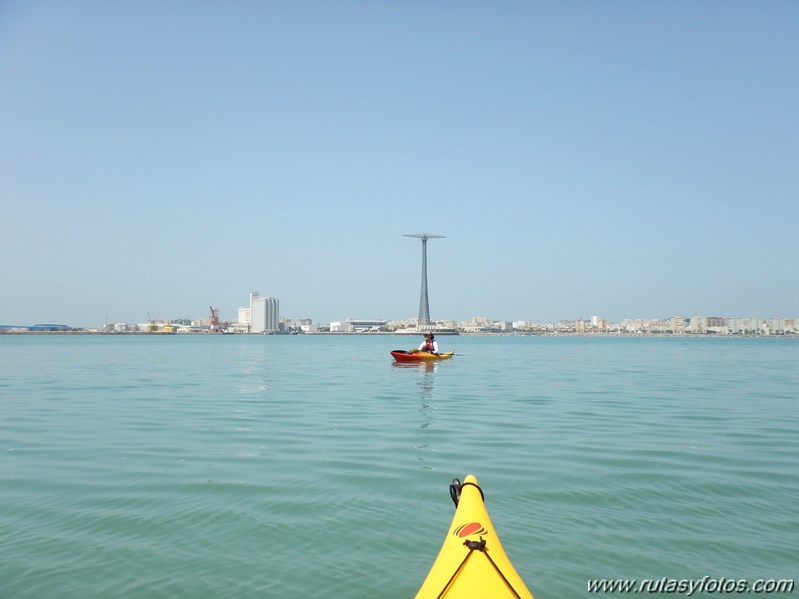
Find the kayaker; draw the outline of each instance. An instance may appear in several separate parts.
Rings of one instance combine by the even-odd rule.
[[[425,340],[421,344],[418,349],[418,351],[436,354],[438,354],[439,350],[438,345],[432,333],[425,334]]]

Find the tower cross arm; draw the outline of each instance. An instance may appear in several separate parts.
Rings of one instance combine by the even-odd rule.
[[[446,236],[426,233],[416,233],[412,234],[405,234],[402,236],[425,240],[439,238],[446,238]]]

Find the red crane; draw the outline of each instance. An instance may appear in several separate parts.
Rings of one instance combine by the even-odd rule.
[[[210,314],[209,318],[210,324],[210,333],[217,333],[220,331],[219,314],[219,309],[216,309],[209,305],[210,310]]]

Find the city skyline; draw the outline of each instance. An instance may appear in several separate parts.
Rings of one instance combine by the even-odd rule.
[[[615,322],[598,315],[567,318],[549,322],[521,318],[509,319],[499,319],[488,316],[474,316],[465,320],[441,319],[432,321],[427,325],[451,327],[464,331],[471,329],[500,329],[505,331],[531,329],[567,329],[574,328],[577,332],[631,330],[683,330],[691,332],[716,331],[729,327],[736,330],[778,329],[799,333],[799,315],[695,315],[674,315],[663,317],[626,317]],[[8,331],[13,329],[59,327],[90,330],[112,329],[116,331],[145,330],[164,325],[205,325],[211,328],[234,329],[238,332],[270,333],[279,331],[286,325],[293,327],[300,324],[306,326],[343,329],[349,329],[348,323],[356,323],[356,328],[380,326],[391,330],[418,326],[418,318],[396,319],[362,319],[349,317],[328,321],[318,321],[310,317],[295,318],[279,316],[279,298],[263,297],[257,292],[250,292],[249,307],[239,307],[236,319],[219,318],[219,311],[212,308],[214,317],[149,319],[145,322],[107,322],[89,326],[78,326],[68,323],[8,323],[0,322],[0,329]],[[259,315],[253,316],[255,304],[260,304]]]
[[[279,298],[284,314],[327,322],[346,317],[413,316],[419,301],[418,245],[400,237],[408,231],[441,231],[447,235],[427,257],[431,318],[465,320],[479,314],[550,322],[597,313],[614,322],[631,315],[792,314],[797,310],[799,158],[799,73],[788,58],[799,54],[797,3],[736,3],[712,0],[698,4],[558,4],[313,5],[160,6],[156,21],[148,4],[0,3],[0,158],[4,167],[0,183],[0,323],[34,323],[43,319],[82,326],[184,316],[212,305],[230,320],[251,288]]]

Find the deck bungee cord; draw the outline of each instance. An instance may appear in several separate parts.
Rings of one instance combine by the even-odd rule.
[[[534,599],[515,569],[504,550],[486,510],[484,493],[474,476],[468,475],[463,482],[456,478],[449,486],[450,496],[456,508],[450,528],[439,553],[417,595],[417,599],[434,599],[453,598],[457,599],[490,597],[494,599],[505,597],[516,599]]]

